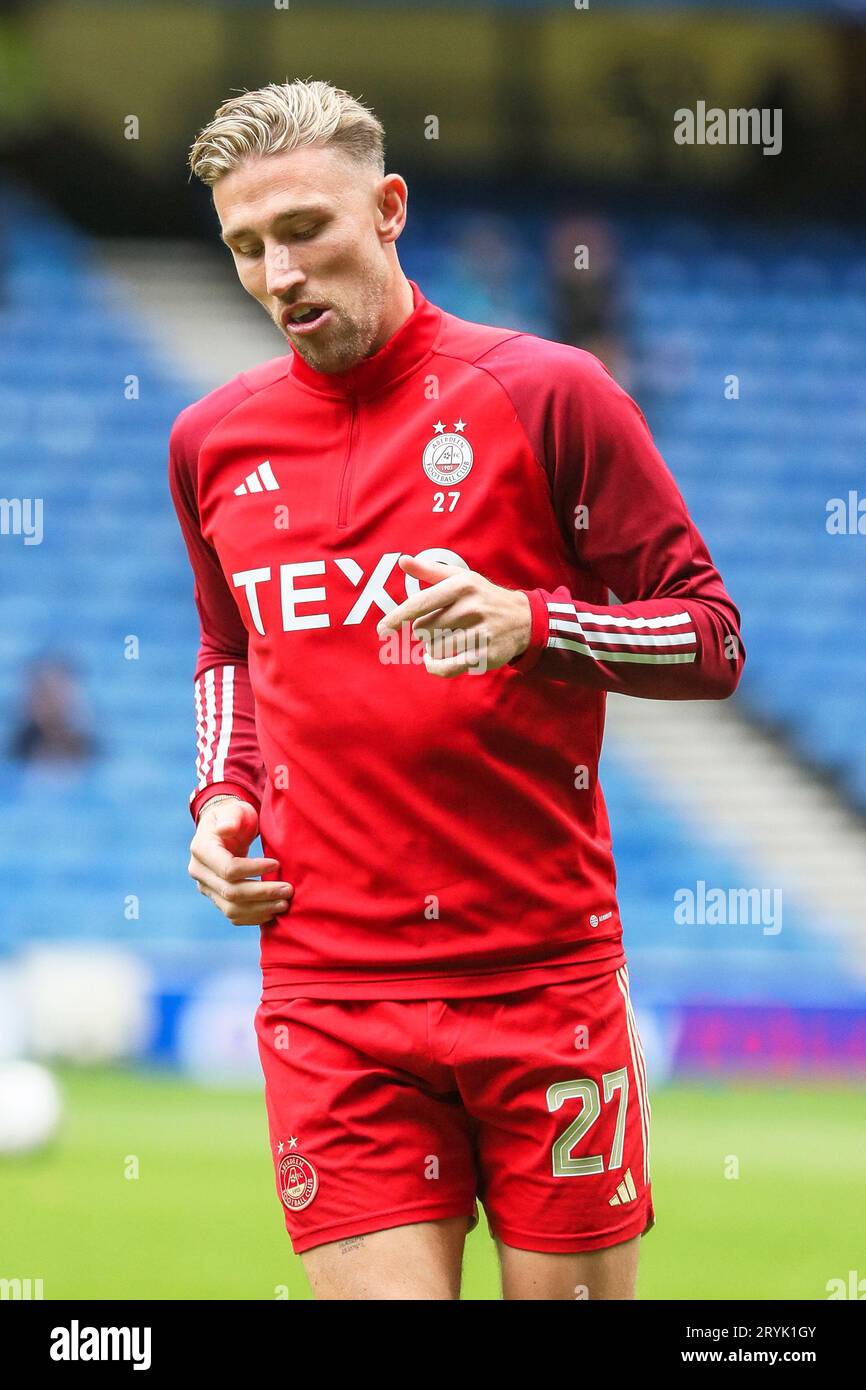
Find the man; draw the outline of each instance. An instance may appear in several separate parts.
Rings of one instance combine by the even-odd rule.
[[[193,567],[202,639],[194,676],[199,755],[190,874],[233,924],[260,924],[263,997],[256,1019],[278,1192],[290,1235],[319,1298],[458,1298],[463,1245],[481,1197],[499,1251],[506,1299],[633,1298],[640,1236],[652,1226],[646,1072],[630,1002],[608,822],[597,777],[606,690],[663,699],[726,698],[736,687],[742,663],[737,613],[634,404],[589,353],[509,330],[467,323],[436,308],[402,272],[395,247],[406,220],[407,184],[384,170],[382,125],[347,93],[315,81],[272,86],[229,99],[193,144],[190,167],[208,185],[241,281],[285,334],[290,350],[185,409],[171,433],[171,486]],[[265,857],[247,857],[258,832]]]

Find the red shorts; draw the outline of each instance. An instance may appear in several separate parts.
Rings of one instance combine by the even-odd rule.
[[[398,1225],[465,1215],[477,1221],[476,1197],[483,1202],[491,1232],[507,1245],[532,1251],[577,1252],[612,1246],[648,1231],[654,1222],[649,1175],[649,1107],[644,1059],[629,997],[627,969],[589,978],[481,999],[360,1001],[297,998],[260,1004],[256,1020],[278,1194],[295,1251]]]

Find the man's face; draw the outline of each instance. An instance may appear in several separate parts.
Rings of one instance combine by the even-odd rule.
[[[215,183],[213,193],[224,241],[231,250],[242,285],[265,309],[287,339],[313,368],[327,372],[344,371],[378,348],[391,269],[392,244],[401,231],[405,215],[405,183],[395,174],[382,179],[376,171],[333,147],[307,146],[283,153],[250,159]]]

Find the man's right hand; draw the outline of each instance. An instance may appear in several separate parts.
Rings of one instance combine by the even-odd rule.
[[[246,858],[247,851],[258,833],[258,817],[253,805],[235,798],[203,805],[190,847],[191,854],[188,871],[201,893],[210,898],[233,925],[263,925],[287,909],[293,890],[292,886],[282,882],[265,881],[254,876],[279,871],[278,861],[268,858]]]

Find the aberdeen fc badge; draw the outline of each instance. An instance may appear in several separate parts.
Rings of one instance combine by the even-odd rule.
[[[278,1169],[278,1184],[280,1195],[284,1204],[289,1210],[296,1211],[304,1210],[313,1200],[318,1188],[318,1176],[315,1168],[311,1162],[298,1153],[290,1152],[281,1158]]]
[[[454,432],[446,433],[443,421],[437,421],[434,427],[435,434],[425,447],[422,460],[424,471],[431,481],[442,486],[453,486],[462,482],[470,472],[473,462],[473,449],[462,433],[466,424],[461,418],[454,423]]]

